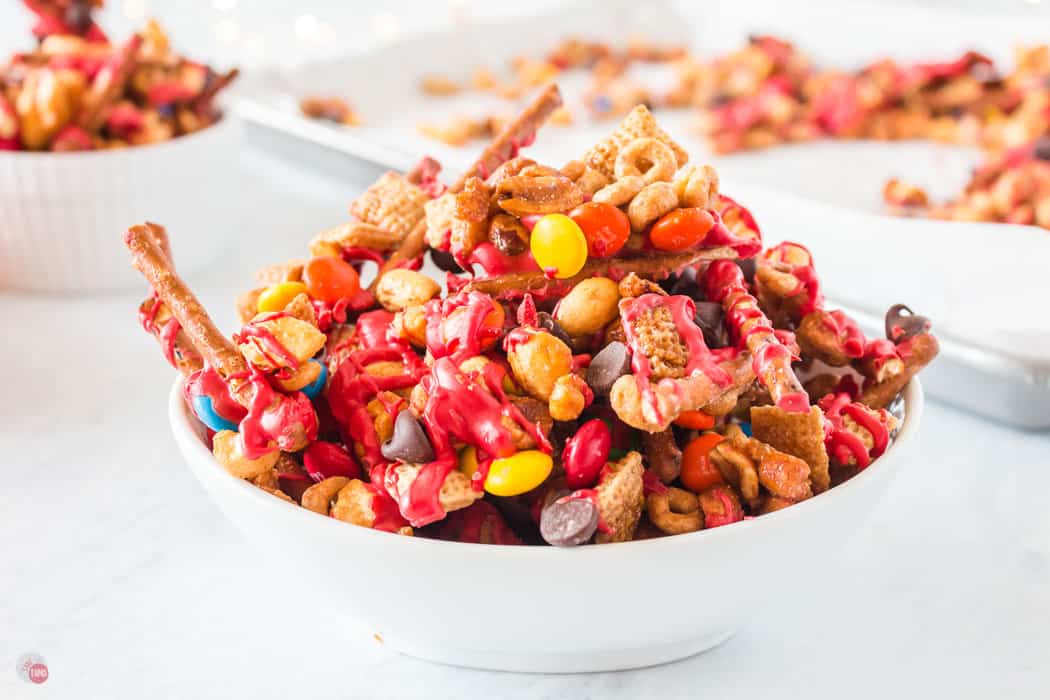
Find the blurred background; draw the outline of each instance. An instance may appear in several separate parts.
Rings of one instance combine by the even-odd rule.
[[[115,36],[124,36],[140,26],[143,20],[154,15],[164,23],[185,53],[223,64],[237,64],[247,68],[281,65],[351,53],[362,52],[398,38],[466,22],[537,12],[560,5],[556,0],[535,0],[527,4],[484,2],[480,0],[401,0],[394,2],[319,0],[292,3],[281,0],[109,0],[99,22]],[[1044,22],[1044,34],[1050,35],[1050,0],[882,0],[881,5],[912,6],[935,11],[956,11],[997,17],[1030,18]],[[0,10],[0,42],[9,49],[25,45],[31,20],[18,1],[5,3]],[[671,2],[684,13],[700,17],[717,2]],[[844,0],[838,6],[871,5],[875,3]],[[938,33],[937,25],[922,27],[932,37]]]

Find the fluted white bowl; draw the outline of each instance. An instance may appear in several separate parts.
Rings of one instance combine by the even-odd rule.
[[[241,125],[229,115],[201,131],[157,144],[114,150],[66,153],[0,152],[0,288],[53,293],[98,292],[141,285],[141,280],[131,268],[120,236],[130,225],[149,220],[165,225],[170,232],[181,272],[189,272],[213,260],[226,242],[215,234],[227,212],[232,190],[238,180],[237,163]],[[201,212],[207,212],[207,225],[202,225]]]
[[[766,607],[783,603],[776,593],[788,578],[800,582],[836,566],[836,554],[874,508],[904,460],[917,431],[923,407],[922,389],[914,378],[905,390],[906,418],[892,446],[866,470],[844,484],[790,508],[731,525],[683,535],[634,542],[567,548],[468,544],[407,537],[357,527],[287,503],[231,475],[218,465],[205,443],[203,429],[185,405],[180,378],[170,393],[169,415],[175,439],[189,467],[219,508],[274,565],[293,572],[302,582],[305,596],[367,625],[394,649],[419,658],[466,667],[529,672],[575,672],[617,670],[658,664],[689,656],[722,643]]]

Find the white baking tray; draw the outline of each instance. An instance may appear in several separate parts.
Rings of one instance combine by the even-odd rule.
[[[986,390],[990,383],[959,369],[999,365],[1006,393],[990,403],[985,414],[1028,427],[1050,427],[1050,315],[1042,310],[1050,296],[1050,232],[1032,227],[894,218],[881,213],[881,188],[886,177],[901,176],[926,185],[935,197],[946,197],[961,188],[979,155],[974,149],[921,142],[817,142],[716,157],[690,129],[690,110],[661,110],[657,118],[697,161],[714,163],[722,176],[725,190],[754,211],[768,243],[795,239],[811,248],[828,295],[875,319],[892,303],[903,302],[934,320],[935,327],[951,339],[956,368],[932,393],[979,411],[965,392]],[[576,35],[622,44],[627,36],[642,34],[655,41],[688,43],[712,54],[740,45],[749,31],[770,32],[789,37],[825,64],[850,67],[887,55],[909,60],[947,58],[970,47],[985,51],[1006,63],[1013,43],[1039,40],[1039,30],[1015,19],[991,19],[912,8],[851,3],[847,14],[839,4],[819,0],[787,13],[771,0],[705,3],[702,15],[688,3],[657,3],[640,10],[635,2],[578,2],[556,12],[508,22],[468,25],[444,32],[405,39],[371,52],[320,65],[304,65],[257,77],[240,103],[239,112],[252,128],[256,142],[309,163],[331,163],[334,153],[369,167],[407,169],[425,153],[439,159],[453,177],[473,159],[482,144],[455,149],[421,135],[416,127],[423,121],[442,123],[456,115],[484,115],[506,104],[477,93],[437,99],[419,93],[419,79],[433,73],[465,81],[477,66],[504,67],[516,54],[540,55],[565,36]],[[571,127],[548,125],[528,154],[556,165],[580,154],[615,126],[581,119]],[[366,123],[353,129],[305,119],[297,112],[300,95],[333,93],[349,99]],[[586,76],[569,74],[559,81],[571,110],[582,116],[579,98]],[[1031,403],[1032,389],[1048,403]],[[647,78],[667,81],[657,68]]]

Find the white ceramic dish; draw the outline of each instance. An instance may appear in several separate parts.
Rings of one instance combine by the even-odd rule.
[[[787,584],[805,585],[811,575],[835,565],[836,555],[878,502],[914,441],[923,409],[923,393],[916,379],[905,389],[906,418],[894,444],[873,465],[852,480],[791,508],[730,526],[655,540],[567,549],[466,544],[402,537],[350,525],[288,504],[225,472],[204,444],[201,427],[185,407],[181,379],[175,382],[169,398],[169,415],[175,439],[189,467],[219,508],[275,565],[296,573],[310,598],[367,625],[393,649],[428,660],[469,667],[528,672],[575,672],[617,670],[668,662],[704,651],[728,639],[767,605],[785,604],[781,594]]]
[[[217,233],[230,201],[234,201],[241,125],[229,115],[203,131],[158,144],[103,152],[63,153],[0,152],[0,288],[52,293],[97,292],[141,285],[141,278],[132,270],[120,237],[129,225],[149,220],[164,224],[169,230],[182,273],[189,272],[214,260],[225,241]],[[208,225],[201,226],[201,212],[207,212]]]

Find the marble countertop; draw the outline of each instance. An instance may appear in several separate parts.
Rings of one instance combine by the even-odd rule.
[[[929,697],[1041,697],[1050,685],[1050,439],[988,423],[934,402],[929,406],[919,442],[873,518],[860,524],[848,549],[829,552],[822,570],[805,574],[806,585],[777,591],[779,602],[718,649],[671,665],[621,673],[566,676],[517,675],[444,667],[400,656],[299,594],[290,573],[263,561],[210,501],[181,462],[170,434],[164,407],[172,376],[152,340],[138,330],[133,311],[141,294],[69,299],[0,294],[4,401],[0,401],[0,450],[5,494],[0,514],[0,698],[139,698],[228,698],[342,697],[353,698],[731,697],[870,698]],[[233,323],[232,297],[258,265],[297,254],[315,231],[342,220],[350,197],[365,183],[325,179],[246,153],[242,186],[237,226],[246,242],[190,281],[226,328]],[[51,676],[36,687],[18,677],[15,661],[30,651],[44,657]]]

